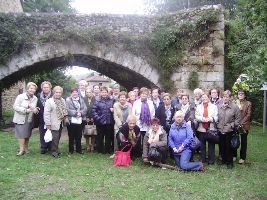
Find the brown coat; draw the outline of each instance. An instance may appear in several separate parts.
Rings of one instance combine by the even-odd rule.
[[[230,102],[228,106],[225,109],[223,104],[222,104],[218,106],[218,127],[219,131],[223,134],[226,133],[231,132],[240,125],[241,125],[241,113],[238,107],[235,103],[231,102]]]
[[[242,118],[241,124],[246,131],[250,130],[250,121],[251,113],[252,105],[250,101],[246,101],[244,105],[243,110],[241,110],[241,120]]]

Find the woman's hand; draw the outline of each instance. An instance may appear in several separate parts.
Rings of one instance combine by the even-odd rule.
[[[114,112],[114,108],[110,108],[110,111],[113,112]]]
[[[148,158],[146,157],[144,157],[143,160],[143,162],[147,163],[148,162]]]
[[[76,115],[78,116],[76,117],[81,117],[81,113],[79,112],[78,111]]]
[[[177,152],[178,150],[178,153],[182,152],[184,150],[184,146],[182,145],[178,148]]]

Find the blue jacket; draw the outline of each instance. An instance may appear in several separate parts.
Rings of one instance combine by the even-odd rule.
[[[94,121],[96,125],[107,125],[114,124],[114,121],[113,114],[110,109],[111,108],[113,108],[113,104],[114,102],[112,99],[108,98],[105,99],[101,98],[101,99],[95,102],[92,109],[92,116]]]
[[[182,144],[184,147],[184,151],[191,151],[189,147],[193,139],[193,132],[190,126],[186,125],[186,122],[183,122],[182,126],[178,128],[176,122],[174,122],[171,126],[171,127],[168,138],[169,146],[170,147],[173,149],[175,147],[178,149]],[[180,153],[177,154],[180,155]]]

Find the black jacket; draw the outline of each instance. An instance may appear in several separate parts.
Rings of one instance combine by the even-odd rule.
[[[165,107],[164,103],[162,104],[160,104],[160,105],[157,110],[158,110],[156,114],[156,116],[160,121],[162,127],[163,127],[167,134],[168,134],[171,124],[174,122],[173,118],[175,111],[175,109],[172,105],[171,108],[171,116],[170,118],[171,120],[167,122],[166,119],[167,117],[165,113]]]

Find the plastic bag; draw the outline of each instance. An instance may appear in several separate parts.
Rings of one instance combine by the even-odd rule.
[[[45,142],[47,143],[52,141],[52,134],[50,129],[48,129],[45,134],[44,137]]]

